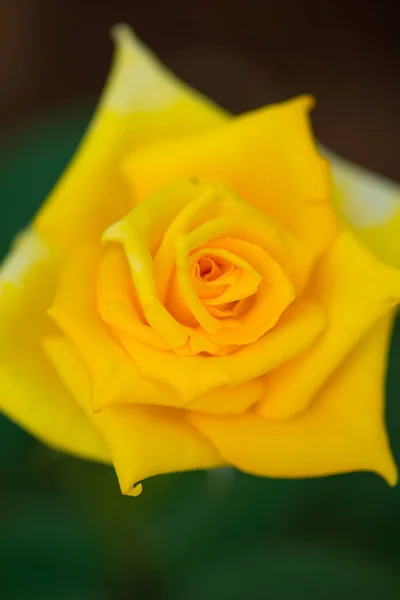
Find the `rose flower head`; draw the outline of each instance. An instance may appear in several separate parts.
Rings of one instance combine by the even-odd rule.
[[[400,205],[393,185],[328,154],[330,162],[318,151],[308,120],[313,98],[304,96],[233,117],[177,80],[138,42],[126,26],[115,27],[116,55],[111,75],[86,136],[74,159],[30,226],[17,239],[0,272],[0,410],[53,448],[114,465],[123,494],[140,494],[142,480],[161,473],[229,466],[260,476],[294,478],[366,470],[377,472],[393,485],[398,477],[386,435],[384,385],[391,329],[400,296]]]

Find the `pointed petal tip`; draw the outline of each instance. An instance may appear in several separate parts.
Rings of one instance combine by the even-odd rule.
[[[392,460],[392,464],[386,468],[385,472],[381,472],[380,474],[384,479],[390,487],[396,487],[399,481],[399,477],[398,470],[396,464]]]
[[[317,103],[316,97],[312,94],[306,94],[302,97],[304,98],[304,102],[308,110],[310,111],[314,109]]]
[[[386,442],[386,448],[384,454],[376,465],[374,470],[379,476],[383,478],[390,487],[394,487],[398,484],[399,480],[399,474],[397,466],[393,456]]]
[[[133,30],[129,24],[125,23],[117,23],[111,27],[110,31],[110,35],[111,39],[115,42],[119,42],[122,38],[129,39],[127,38],[134,39],[135,37]]]

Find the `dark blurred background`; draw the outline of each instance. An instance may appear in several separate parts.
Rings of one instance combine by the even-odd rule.
[[[111,46],[108,34],[111,24],[127,20],[139,34],[171,66],[188,81],[211,95],[233,111],[241,111],[280,97],[308,91],[316,94],[319,104],[314,116],[318,134],[324,142],[345,155],[394,178],[398,177],[398,134],[400,122],[400,56],[398,4],[395,0],[349,0],[342,2],[311,0],[192,0],[170,0],[166,2],[154,0],[0,0],[0,128],[5,131],[25,127],[26,120],[83,100],[93,102],[102,86],[110,61]]]
[[[122,498],[112,470],[54,453],[0,416],[0,597],[5,600],[214,600],[345,600],[354,598],[396,600],[400,597],[400,488],[391,489],[375,475],[361,474],[306,481],[277,481],[255,478],[231,471],[163,476],[147,482],[141,498]],[[400,111],[400,34],[396,2],[349,0],[345,3],[310,0],[252,1],[225,0],[113,1],[89,0],[0,0],[0,255],[5,252],[14,234],[30,220],[71,156],[87,124],[109,68],[112,50],[108,32],[113,23],[125,21],[184,79],[235,113],[303,92],[312,92],[319,102],[313,118],[318,138],[338,153],[400,181],[399,155]],[[400,327],[397,328],[392,347],[388,384],[388,421],[396,459],[400,465]]]

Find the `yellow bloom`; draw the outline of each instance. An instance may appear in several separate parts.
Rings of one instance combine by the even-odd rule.
[[[388,444],[384,421],[384,381],[391,326],[400,295],[400,207],[395,186],[328,154],[333,168],[333,193],[329,163],[317,151],[307,118],[313,100],[302,97],[234,118],[182,84],[163,68],[124,26],[115,29],[117,52],[111,76],[81,149],[27,232],[21,234],[0,272],[0,409],[51,446],[85,457],[114,464],[123,493],[137,495],[141,480],[158,473],[230,465],[254,474],[277,477],[304,477],[359,470],[376,471],[393,485],[398,477]]]

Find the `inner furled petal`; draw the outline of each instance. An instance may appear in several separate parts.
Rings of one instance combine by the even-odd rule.
[[[192,281],[194,289],[207,307],[215,306],[224,312],[223,305],[229,305],[243,299],[251,296],[257,291],[261,278],[258,272],[246,261],[235,254],[224,249],[211,247],[201,249],[193,253],[190,257]],[[201,268],[205,276],[201,277]]]
[[[201,256],[195,266],[195,275],[198,280],[206,282],[213,282],[221,277],[221,276],[227,269],[232,270],[233,266],[225,261],[221,260],[216,256]]]
[[[103,235],[103,241],[122,244],[125,253],[138,299],[146,321],[156,332],[159,338],[171,349],[183,348],[188,343],[188,332],[180,320],[175,319],[165,305],[165,298],[175,266],[175,245],[181,233],[219,215],[244,215],[250,208],[222,185],[203,183],[198,181],[187,180],[170,183],[128,214],[125,218],[111,226]],[[200,317],[202,326],[206,331],[214,332],[220,329],[219,322],[205,309]],[[200,316],[195,315],[198,322]]]
[[[253,297],[249,297],[243,299],[223,304],[220,304],[217,306],[208,305],[209,311],[213,316],[225,319],[231,318],[232,319],[238,319],[248,310],[249,310],[254,301]]]
[[[242,260],[252,265],[253,271],[258,274],[257,288],[255,293],[245,295],[244,292],[249,292],[253,290],[249,286],[249,282],[245,280],[241,288],[238,284],[236,290],[242,292],[242,298],[247,305],[243,307],[240,303],[236,309],[239,314],[234,315],[234,319],[225,319],[224,324],[228,325],[220,332],[213,335],[213,340],[218,343],[225,344],[245,344],[254,342],[275,326],[284,312],[296,297],[295,289],[292,282],[276,261],[269,256],[267,252],[258,246],[242,240],[222,238],[214,241],[212,245],[219,245],[227,251],[235,251],[241,256]],[[227,302],[237,300],[241,298],[230,298],[229,292],[235,293],[235,288],[231,287],[220,299]]]
[[[100,315],[105,323],[118,329],[155,348],[167,349],[167,345],[161,340],[155,331],[145,320],[132,280],[129,268],[122,249],[117,244],[104,249],[99,263],[97,275],[97,305]]]
[[[105,276],[105,290],[109,296],[100,309],[104,321],[153,346],[160,344],[181,355],[191,353],[225,354],[226,349],[254,341],[274,326],[306,278],[305,274],[309,259],[291,236],[275,223],[240,199],[221,183],[209,183],[193,180],[172,182],[140,205],[106,231],[102,238],[109,248],[120,248],[128,273],[119,279],[134,290],[134,298],[122,303],[122,286],[116,311],[115,290],[106,281],[109,275]],[[240,249],[240,243],[259,248],[261,268]],[[212,243],[220,237],[238,241],[230,246]],[[268,277],[264,280],[265,265],[268,265]],[[254,296],[254,302],[241,302]]]
[[[257,226],[260,222],[256,215],[251,211],[243,214],[232,213],[218,217],[202,224],[185,234],[177,234],[174,239],[176,277],[178,284],[179,293],[174,293],[182,308],[186,307],[187,316],[192,315],[193,326],[199,325],[209,336],[219,336],[215,339],[218,343],[239,344],[252,342],[274,325],[282,312],[294,298],[295,292],[295,287],[292,281],[274,257],[283,242],[278,233],[265,222],[261,231]],[[272,288],[269,292],[269,303],[265,312],[259,315],[259,322],[257,335],[253,329],[236,341],[232,338],[223,342],[224,334],[223,330],[227,327],[237,328],[237,322],[225,320],[223,326],[220,320],[212,315],[198,294],[194,286],[190,272],[190,257],[192,252],[208,244],[213,245],[213,240],[225,236],[234,241],[233,246],[229,247],[220,246],[220,250],[231,253],[228,258],[235,256],[235,262],[243,268],[252,272],[251,264],[254,272],[253,255],[257,255],[257,249],[261,256],[256,260],[261,264],[257,269],[257,273],[263,273],[267,265],[270,273],[268,280],[268,286],[274,280]],[[250,254],[250,260],[238,249],[241,243],[244,248],[255,248]],[[267,249],[270,245],[273,251],[272,255],[264,248],[267,241]],[[169,310],[174,310],[169,293]],[[239,298],[227,298],[222,302],[235,300]],[[172,288],[170,279],[168,288]]]
[[[261,276],[253,270],[251,271],[240,269],[238,266],[234,271],[235,278],[222,294],[216,298],[211,298],[207,300],[207,305],[215,306],[238,301],[251,296],[256,293],[261,280]]]
[[[96,292],[97,308],[102,319],[109,327],[112,333],[122,332],[152,348],[163,350],[168,350],[168,346],[162,341],[155,330],[146,322],[137,297],[126,258],[121,248],[115,245],[104,248],[98,265]],[[185,346],[174,350],[178,355],[189,356],[200,353],[206,353],[212,355],[220,355],[232,351],[229,347],[216,344],[199,331],[186,327],[188,341]],[[180,318],[180,322],[185,320]]]
[[[184,207],[165,231],[162,242],[155,256],[153,263],[153,272],[159,298],[163,302],[168,295],[170,283],[175,267],[175,256],[177,239],[204,224],[219,217],[238,215],[242,216],[252,209],[243,201],[235,196],[231,191],[221,184],[197,181],[197,187],[199,191],[197,198]]]
[[[214,238],[226,235],[243,239],[260,245],[280,264],[290,276],[298,290],[304,286],[313,260],[307,249],[279,225],[264,214],[256,210],[238,197],[228,188],[220,183],[198,182],[198,197],[183,207],[164,232],[162,242],[153,258],[153,274],[158,296],[161,302],[165,302],[169,294],[170,284],[176,268],[175,254],[177,240],[182,236],[193,235],[189,254],[204,246]]]
[[[200,227],[176,240],[176,256],[178,289],[180,290],[181,306],[186,306],[186,311],[211,339],[218,344],[241,345],[254,342],[276,325],[281,316],[296,296],[295,286],[281,266],[266,250],[256,243],[234,237],[224,236],[206,240],[211,231],[199,231]],[[217,299],[212,297],[207,299],[200,298],[190,276],[190,259],[193,248],[199,240],[204,246],[201,250],[214,253],[237,265],[243,275],[236,280],[234,285],[228,285]],[[245,298],[252,298],[251,304],[237,307],[237,313],[231,303]],[[234,312],[221,318],[223,310],[220,305]],[[214,330],[207,326],[209,321],[218,324]],[[226,275],[232,280],[235,269]],[[212,232],[219,231],[219,226],[210,228]],[[211,310],[212,307],[219,308],[218,312]],[[242,222],[247,220],[242,216]],[[209,241],[210,247],[205,246]],[[243,311],[244,306],[249,310]]]
[[[105,231],[101,240],[106,243],[113,242],[122,245],[130,270],[135,289],[146,321],[156,332],[169,348],[181,348],[189,341],[187,332],[180,323],[175,320],[160,301],[153,275],[153,258],[163,238],[164,233],[180,212],[184,206],[191,203],[199,194],[199,186],[188,180],[171,182],[152,196],[144,203],[127,214],[122,220],[115,223]]]

